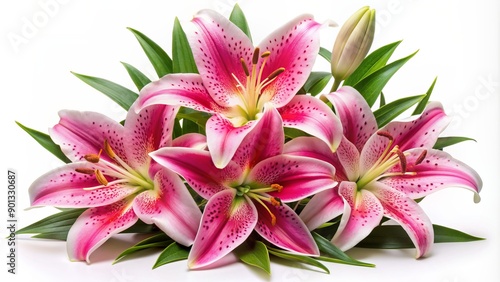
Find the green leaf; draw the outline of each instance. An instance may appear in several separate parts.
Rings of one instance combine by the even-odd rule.
[[[183,119],[182,124],[182,134],[195,133],[200,133],[200,129],[198,125],[194,122],[188,119]]]
[[[173,69],[173,65],[172,60],[168,55],[159,45],[142,33],[132,28],[128,28],[135,36],[154,68],[157,74],[160,78],[167,74],[172,73]]]
[[[269,253],[273,255],[287,260],[299,262],[315,266],[323,270],[328,274],[330,274],[330,272],[328,268],[318,261],[310,257],[306,256],[293,254],[269,247],[268,248]]]
[[[136,68],[131,65],[124,62],[121,62],[126,69],[130,77],[136,86],[139,91],[146,85],[150,83],[151,81],[150,79]]]
[[[420,102],[417,106],[413,113],[413,115],[421,114],[424,110],[429,100],[436,82],[437,81],[437,77],[436,77],[429,88],[426,93],[426,95]]]
[[[414,105],[423,99],[427,95],[423,94],[425,95],[420,95],[405,97],[392,102],[385,105],[373,112],[376,119],[379,129],[385,125]]]
[[[105,79],[101,78],[84,75],[73,72],[71,73],[92,87],[101,92],[110,98],[123,108],[127,111],[137,98],[138,94],[120,85]]]
[[[309,93],[313,96],[315,96],[321,92],[326,86],[332,77],[331,73],[329,72],[311,72],[311,73],[308,78],[301,90],[302,90],[301,93]]]
[[[154,233],[159,231],[159,228],[157,227],[153,224],[147,224],[140,220],[138,220],[135,224],[128,228],[120,232],[121,233],[140,233],[144,234],[145,233]]]
[[[367,76],[360,81],[356,83],[353,87],[359,91],[368,103],[370,107],[374,104],[382,90],[393,75],[411,58],[415,55],[418,51],[406,57],[393,62],[381,68]]]
[[[241,261],[247,264],[264,270],[267,274],[271,274],[269,253],[267,248],[265,244],[259,241],[255,241],[255,244],[251,247],[249,243],[245,243],[239,246],[235,251],[236,255],[238,256]]]
[[[235,4],[229,18],[230,21],[237,26],[247,35],[250,40],[252,40],[250,29],[245,16],[243,12],[238,4]]]
[[[20,123],[16,121],[16,124],[20,127],[33,138],[42,146],[47,150],[64,162],[67,163],[71,162],[64,154],[61,149],[60,146],[54,143],[50,136],[46,134],[36,130],[29,128]]]
[[[49,232],[37,234],[32,236],[32,238],[45,239],[57,240],[62,241],[66,241],[69,229],[69,227],[67,231],[53,232]]]
[[[356,247],[367,248],[390,249],[414,248],[414,245],[406,232],[400,225],[385,225],[376,227],[370,234],[370,235],[361,241]],[[433,225],[434,233],[434,243],[459,242],[468,242],[472,241],[483,240],[483,238],[476,237],[457,230],[437,225]]]
[[[15,234],[36,234],[31,237],[38,238],[61,240],[66,240],[67,234],[69,230],[76,220],[86,209],[68,209],[47,217],[23,228],[18,230]]]
[[[380,101],[379,108],[380,108],[386,105],[386,101],[385,96],[383,93],[384,92],[381,92],[380,97]]]
[[[175,242],[173,242],[160,254],[158,258],[153,267],[153,269],[154,269],[160,266],[173,262],[181,260],[184,260],[188,258],[189,250],[189,248],[182,246],[179,244]]]
[[[372,264],[359,261],[352,258],[343,252],[334,245],[328,240],[323,237],[317,233],[313,232],[312,235],[314,239],[318,246],[319,250],[323,253],[327,255],[331,258],[337,260],[334,262],[340,263],[359,266],[370,267],[374,267],[374,265]]]
[[[193,57],[192,50],[190,46],[185,33],[177,17],[176,16],[174,23],[173,31],[172,36],[172,55],[173,73],[199,73]]]
[[[442,149],[449,146],[462,142],[467,141],[473,141],[475,142],[476,140],[471,138],[465,137],[452,136],[448,137],[439,137],[437,141],[433,147],[435,149]]]
[[[177,117],[177,118],[186,120],[186,119],[191,121],[197,124],[199,127],[204,129],[207,121],[211,116],[210,114],[203,112],[194,110],[189,108],[181,107],[178,112]]]
[[[324,58],[324,59],[328,61],[328,63],[331,63],[331,58],[332,54],[331,51],[330,51],[325,48],[321,47],[319,51],[319,55]]]
[[[139,242],[133,246],[127,249],[118,255],[115,259],[113,263],[114,264],[126,256],[133,254],[139,251],[154,248],[162,248],[162,249],[170,245],[173,241],[164,233],[160,233],[152,236]]]
[[[298,129],[292,128],[284,128],[285,137],[293,139],[294,138],[302,136],[310,136],[310,135]]]
[[[381,47],[370,54],[365,58],[354,72],[345,80],[343,85],[354,85],[372,73],[386,65],[386,64],[401,41],[398,41]]]

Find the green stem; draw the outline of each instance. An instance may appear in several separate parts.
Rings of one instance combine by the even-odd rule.
[[[333,84],[330,92],[333,92],[337,90],[341,82],[341,80],[335,79],[334,78],[334,82]]]

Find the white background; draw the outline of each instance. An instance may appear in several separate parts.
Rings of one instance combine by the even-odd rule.
[[[67,260],[64,242],[32,240],[25,236],[18,236],[17,275],[4,276],[18,282],[23,279],[43,281],[224,281],[381,281],[421,281],[434,282],[500,281],[500,254],[499,136],[499,5],[496,0],[468,1],[417,1],[393,0],[375,1],[258,1],[241,0],[240,4],[248,19],[255,42],[300,13],[312,13],[318,21],[333,20],[341,24],[361,6],[370,5],[377,9],[377,29],[373,48],[403,39],[393,58],[403,57],[419,49],[419,53],[393,77],[384,92],[389,100],[424,93],[434,78],[439,76],[432,99],[442,101],[447,112],[456,118],[443,135],[459,135],[473,137],[478,142],[466,142],[453,147],[448,151],[477,170],[483,178],[482,202],[474,205],[471,192],[451,188],[431,195],[421,203],[434,223],[451,227],[488,239],[480,242],[436,245],[428,259],[414,260],[414,250],[376,250],[354,249],[348,252],[355,258],[377,264],[374,269],[326,263],[331,271],[330,276],[319,271],[280,261],[273,261],[271,278],[241,263],[209,271],[188,271],[184,261],[150,270],[158,254],[149,252],[138,258],[111,265],[113,258],[131,243],[130,238],[111,239],[91,257],[92,265]],[[132,64],[154,79],[155,73],[133,36],[125,27],[132,27],[143,32],[170,52],[172,27],[175,15],[185,24],[199,8],[212,8],[228,16],[235,0],[179,1],[114,1],[40,0],[36,1],[3,1],[0,8],[1,90],[2,169],[5,179],[7,168],[16,169],[18,176],[18,226],[25,226],[54,212],[49,208],[24,211],[29,205],[27,189],[32,181],[48,170],[62,164],[15,125],[14,120],[44,132],[58,122],[57,112],[63,108],[98,111],[119,120],[125,118],[125,112],[108,99],[73,76],[70,71],[106,78],[134,89],[120,61]],[[330,50],[338,29],[329,28],[323,31],[322,46]],[[0,273],[6,275],[7,241],[1,240]],[[0,218],[6,222],[6,178],[1,190]],[[329,70],[323,60],[318,58],[317,69]],[[0,228],[1,238],[7,237],[7,228]],[[39,3],[53,3],[49,10]]]

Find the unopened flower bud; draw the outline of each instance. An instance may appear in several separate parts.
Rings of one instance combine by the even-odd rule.
[[[375,26],[375,11],[367,6],[360,9],[349,18],[341,28],[338,35],[333,48],[331,62],[331,68],[335,81],[334,89],[335,91],[341,81],[345,80],[360,64],[365,57],[369,50],[373,41]]]

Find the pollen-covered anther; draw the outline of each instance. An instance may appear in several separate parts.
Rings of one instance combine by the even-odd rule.
[[[407,167],[407,162],[406,157],[403,152],[402,152],[397,148],[395,148],[394,152],[396,153],[400,161],[401,171],[403,174],[406,173]]]
[[[100,170],[95,170],[95,176],[97,181],[102,185],[107,186],[108,182],[104,175],[103,174]]]
[[[271,222],[272,226],[276,225],[276,220],[277,222],[276,216],[274,214],[270,213],[271,218]]]
[[[391,142],[395,139],[394,138],[389,132],[385,131],[379,131],[378,130],[377,135],[388,138]]]
[[[245,58],[240,58],[240,60],[241,64],[246,76],[248,76],[246,77],[250,76],[249,70],[247,65],[244,59]]]
[[[94,163],[98,163],[100,159],[100,156],[102,152],[102,149],[101,149],[98,154],[88,154],[84,156],[85,160],[87,160],[89,162]]]
[[[277,207],[282,206],[282,204],[281,199],[280,199],[276,197],[270,197],[270,201],[273,206]]]
[[[279,68],[274,71],[267,77],[267,81],[271,81],[272,80],[285,71],[285,68],[281,67]]]
[[[253,54],[252,60],[252,64],[255,65],[258,63],[260,52],[260,48],[258,47],[256,47]]]
[[[423,162],[427,154],[427,150],[424,150],[419,156],[416,160],[415,163],[415,165],[417,165]]]
[[[271,184],[271,188],[276,190],[277,192],[281,192],[283,190],[283,186],[278,184]]]
[[[79,173],[90,175],[92,175],[96,172],[95,171],[94,169],[84,168],[76,168],[75,171]]]
[[[261,54],[261,58],[265,58],[269,56],[271,53],[270,51],[266,51]]]
[[[116,154],[111,147],[108,141],[106,139],[104,142],[104,149],[106,153],[109,157],[114,159],[116,158]]]

